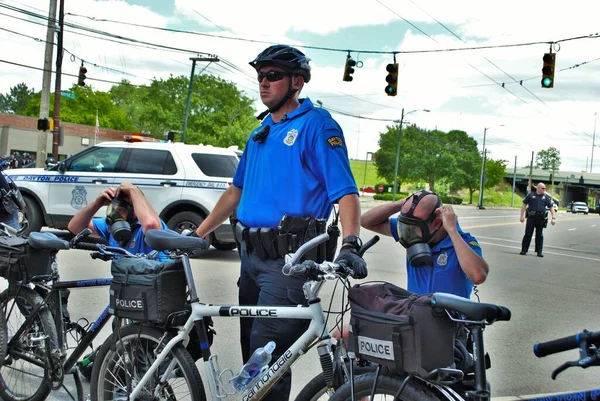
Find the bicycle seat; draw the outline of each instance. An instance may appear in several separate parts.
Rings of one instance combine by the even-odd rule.
[[[208,243],[203,239],[198,237],[184,236],[172,230],[159,230],[154,229],[146,231],[145,243],[152,248],[159,251],[174,250],[181,250],[204,249],[208,249]]]
[[[466,315],[466,319],[478,321],[484,320],[490,323],[497,321],[509,321],[511,317],[511,313],[509,309],[505,307],[493,304],[476,302],[468,299],[451,294],[445,293],[441,293],[435,292],[432,297],[432,304],[442,308],[459,312]]]
[[[31,232],[28,238],[28,243],[31,247],[36,249],[55,250],[59,250],[70,249],[70,243],[57,237],[57,236],[51,233],[47,232]]]

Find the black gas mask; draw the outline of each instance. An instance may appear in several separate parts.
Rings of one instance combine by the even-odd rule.
[[[134,222],[133,211],[133,207],[118,196],[113,198],[111,202],[107,207],[106,222],[110,229],[111,234],[118,243],[122,245],[126,243],[130,240],[132,234],[132,230],[131,226]]]
[[[429,232],[429,224],[433,222],[436,217],[436,211],[441,205],[441,199],[434,192],[426,191],[422,191],[411,195],[412,201],[409,211],[405,213],[401,213],[398,217],[397,229],[401,244],[407,251],[407,257],[411,265],[415,267],[422,267],[433,266],[433,259],[430,247],[428,243],[438,231]],[[417,204],[427,195],[433,195],[437,197],[437,202],[433,211],[429,217],[425,220],[414,216],[414,210]]]

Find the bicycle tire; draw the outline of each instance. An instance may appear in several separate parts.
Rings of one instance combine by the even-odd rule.
[[[332,394],[334,389],[328,388],[324,374],[321,372],[307,383],[296,396],[295,401],[327,401]],[[375,371],[377,365],[365,366],[355,365],[353,367],[353,372],[355,376]]]
[[[404,389],[400,395],[400,400],[405,401],[444,401],[448,399],[437,392],[425,382],[415,378],[409,380]],[[392,376],[380,374],[375,392],[375,396],[372,400],[379,400],[392,401],[396,393],[402,384],[404,377],[396,376]],[[369,399],[372,389],[375,373],[367,373],[354,378],[355,401]],[[343,385],[331,395],[330,401],[351,401],[351,383],[349,382]]]
[[[125,377],[133,377],[134,382],[143,376],[144,367],[149,367],[155,359],[154,350],[165,333],[163,329],[137,324],[133,324],[119,328],[119,340],[114,344],[112,335],[102,344],[94,362],[90,386],[90,396],[93,401],[105,401],[117,399],[122,396],[128,398]],[[177,344],[171,351],[167,361],[174,359],[177,364],[175,377],[171,377],[166,385],[162,386],[161,391],[166,392],[167,398],[172,400],[176,399],[173,390],[180,389],[182,384],[176,386],[177,380],[182,378],[189,391],[182,396],[193,401],[206,401],[206,393],[200,375],[190,354],[181,344]],[[160,368],[144,388],[146,392],[150,388],[154,391],[153,383],[157,383],[160,376]],[[132,361],[130,366],[123,366],[123,360]],[[124,359],[124,352],[128,353]]]
[[[4,313],[0,313],[0,366],[2,365],[6,357],[7,352],[7,348],[8,336],[7,331],[6,318]]]
[[[46,341],[50,341],[51,349],[56,349],[58,342],[58,337],[51,311],[43,306],[38,312],[38,318],[33,321],[29,327],[23,334],[21,339],[12,347],[7,347],[7,355],[0,369],[0,398],[4,400],[27,401],[43,401],[51,391],[51,386],[48,357],[46,350]],[[27,308],[32,308],[44,302],[43,298],[33,290],[27,287],[11,286],[0,295],[0,301],[3,313],[12,312],[6,322],[7,336],[17,331],[26,318]],[[26,362],[17,356],[21,353],[27,353],[27,356],[40,362],[41,366],[30,365],[30,369],[23,366]],[[42,333],[47,339],[32,341],[33,338],[39,338]],[[31,391],[31,394],[24,394],[25,391]],[[13,374],[18,377],[12,378]],[[29,373],[28,378],[24,377]]]

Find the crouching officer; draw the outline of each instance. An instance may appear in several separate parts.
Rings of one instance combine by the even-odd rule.
[[[546,188],[544,183],[537,183],[536,191],[532,191],[524,198],[520,213],[520,220],[522,224],[527,217],[525,234],[522,240],[522,249],[519,255],[525,255],[529,248],[534,229],[536,233],[535,244],[535,251],[538,257],[543,257],[542,248],[543,250],[543,230],[547,224],[547,214],[549,209],[551,216],[551,224],[554,225],[556,219],[551,197],[544,192]]]
[[[341,128],[325,109],[315,108],[309,98],[299,99],[299,93],[311,77],[309,59],[297,49],[284,45],[274,45],[264,50],[250,64],[256,69],[261,99],[268,109],[262,123],[249,137],[231,186],[224,193],[213,210],[196,231],[197,235],[203,237],[215,229],[237,209],[237,232],[241,247],[241,268],[239,282],[239,304],[244,305],[307,305],[302,289],[304,281],[301,277],[287,277],[282,272],[285,253],[292,252],[323,229],[324,223],[318,220],[329,217],[334,203],[338,201],[343,235],[342,246],[336,261],[343,260],[354,272],[354,277],[363,278],[367,273],[366,264],[357,252],[361,245],[359,234],[360,207],[357,188],[350,169],[347,150]],[[308,328],[309,320],[244,318],[240,320],[242,352],[245,364],[254,350],[272,340],[276,342],[273,360],[277,359]],[[286,374],[273,388],[264,400],[288,401],[291,385],[291,374]]]

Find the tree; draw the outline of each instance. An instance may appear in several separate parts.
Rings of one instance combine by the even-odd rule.
[[[535,167],[540,168],[544,170],[552,170],[554,171],[559,169],[561,163],[560,152],[559,150],[553,147],[547,148],[549,149],[539,151],[536,156],[536,162]]]
[[[485,188],[491,188],[501,183],[506,173],[506,167],[508,162],[505,160],[494,160],[490,158],[486,159],[485,173],[486,181],[484,185]]]
[[[187,124],[185,142],[193,144],[201,143],[225,147],[236,145],[243,149],[250,132],[259,124],[254,116],[253,100],[241,93],[234,84],[210,75],[201,75],[194,78]],[[181,131],[189,83],[189,78],[182,76],[172,76],[167,79],[154,80],[149,86],[133,87],[126,81],[110,89],[111,98],[131,119],[137,130],[161,139],[169,131]]]
[[[5,113],[23,115],[28,106],[29,102],[35,95],[35,91],[32,87],[31,89],[24,83],[20,83],[15,86],[10,88],[10,92],[6,95],[0,94],[0,112]],[[39,107],[38,112],[36,115],[39,114]]]
[[[447,138],[448,145],[458,160],[456,167],[449,178],[450,187],[454,189],[466,188],[469,192],[469,204],[473,204],[473,193],[479,189],[482,158],[477,147],[477,141],[471,137],[470,138],[466,132],[459,130],[448,131]]]

